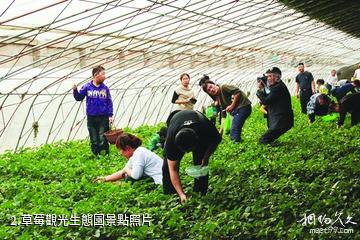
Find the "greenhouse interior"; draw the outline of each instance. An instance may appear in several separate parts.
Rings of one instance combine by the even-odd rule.
[[[2,171],[0,190],[1,222],[0,239],[360,239],[359,225],[360,219],[360,92],[360,2],[347,0],[252,0],[219,1],[163,0],[57,0],[49,1],[3,0],[0,9],[0,164]],[[101,129],[103,124],[91,122],[90,108],[105,119],[105,130],[94,135],[93,129]],[[104,88],[100,91],[108,100],[91,99],[89,88]],[[200,165],[205,173],[194,176],[190,172],[193,165]],[[122,129],[112,143],[107,134]],[[139,177],[134,175],[138,159],[142,163]],[[150,174],[159,171],[160,182]],[[157,169],[147,161],[156,161],[160,165]],[[165,126],[167,130],[162,141],[161,133]],[[276,98],[278,91],[286,95]],[[159,138],[152,149],[154,137]],[[174,191],[168,194],[168,184]],[[273,131],[273,123],[280,127]],[[181,127],[176,125],[183,118]]]

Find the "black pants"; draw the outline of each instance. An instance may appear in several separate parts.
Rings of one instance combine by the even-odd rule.
[[[351,114],[351,126],[353,126],[360,123],[360,110],[353,110],[353,112]]]
[[[267,144],[271,143],[281,136],[283,134],[288,131],[292,127],[286,127],[288,128],[274,129],[269,128],[261,137],[259,142],[261,143],[259,144]]]
[[[172,184],[170,176],[167,160],[166,156],[163,163],[162,171],[163,173],[163,189],[165,194],[174,194],[177,192]],[[196,178],[194,178],[194,188],[193,188],[195,192],[199,192],[203,195],[205,195],[207,191],[208,187],[208,174],[207,176]],[[207,148],[207,146],[201,146],[199,147],[193,151],[193,164],[196,165],[201,165],[201,162],[205,154],[205,152]],[[179,172],[179,168],[180,164],[179,162],[177,172]]]
[[[312,90],[310,89],[301,89],[300,92],[300,99],[301,109],[302,113],[307,114],[307,105],[309,101],[311,96],[312,96]]]
[[[87,119],[87,125],[90,137],[91,149],[93,153],[93,154],[98,155],[101,151],[105,151],[106,154],[110,153],[109,152],[109,145],[107,140],[104,135],[105,132],[109,130],[109,123],[108,116],[88,116]]]

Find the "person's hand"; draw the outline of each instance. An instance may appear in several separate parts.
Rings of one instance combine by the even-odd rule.
[[[77,85],[75,84],[73,84],[72,88],[73,90],[77,90]]]
[[[202,159],[201,166],[202,167],[209,165],[208,164],[208,160],[206,159]]]
[[[106,182],[105,178],[107,177],[99,176],[95,178],[97,179],[94,180],[95,183],[101,183]]]
[[[227,105],[226,110],[228,112],[232,112],[234,108],[234,106],[232,104],[228,106]]]
[[[263,89],[264,87],[264,86],[261,82],[257,82],[257,88],[259,89]]]
[[[109,124],[112,125],[113,123],[113,118],[111,117],[107,118],[109,119]]]
[[[298,92],[297,94],[296,92],[296,97],[299,98],[300,97]]]
[[[191,97],[189,101],[190,103],[194,104],[198,101],[193,97]]]
[[[181,204],[184,204],[187,200],[187,198],[185,194],[183,194],[179,195],[179,196]]]

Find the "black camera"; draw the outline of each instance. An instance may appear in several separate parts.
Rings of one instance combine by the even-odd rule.
[[[267,77],[264,73],[262,77],[257,77],[257,82],[261,83],[264,85],[262,86],[267,86]]]

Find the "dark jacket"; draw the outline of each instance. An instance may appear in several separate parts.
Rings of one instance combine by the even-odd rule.
[[[273,86],[270,86],[270,92],[271,93],[267,94],[260,90],[257,91],[257,95],[260,99],[263,104],[266,105],[268,111],[269,129],[288,129],[293,126],[294,118],[293,112],[291,104],[291,99],[290,94],[285,84],[281,80]]]
[[[352,114],[354,114],[360,112],[360,93],[353,93],[355,94],[348,95],[344,97],[340,100],[340,117],[338,123],[339,126],[343,125],[346,115],[348,112]]]

